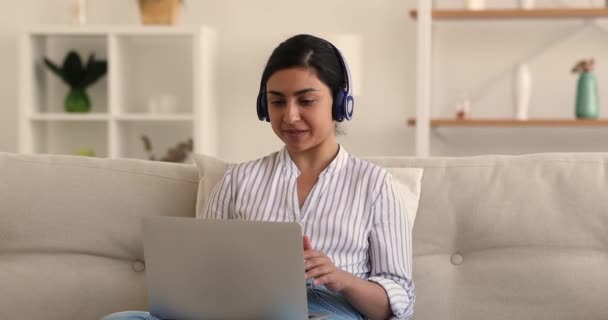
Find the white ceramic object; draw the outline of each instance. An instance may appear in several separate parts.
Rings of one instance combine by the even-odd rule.
[[[171,94],[161,94],[159,95],[150,97],[148,100],[148,112],[155,114],[172,114],[177,113],[178,104],[178,100],[176,96]]]
[[[534,0],[519,0],[520,4],[520,6],[522,9],[529,10],[534,8]]]
[[[466,0],[466,7],[468,10],[472,10],[476,11],[480,10],[484,10],[486,6],[485,5],[485,0]]]
[[[77,25],[82,25],[86,24],[87,20],[87,0],[72,0],[71,16],[72,24]]]
[[[514,76],[514,90],[515,112],[515,118],[519,120],[527,120],[531,96],[532,86],[532,78],[531,73],[529,67],[526,63],[522,63],[517,65]]]
[[[148,112],[153,114],[158,113],[159,113],[159,105],[158,100],[155,96],[148,98],[148,102],[147,106]]]
[[[158,96],[158,108],[159,108],[158,112],[170,114],[177,113],[177,98],[175,95],[167,94],[163,94]]]

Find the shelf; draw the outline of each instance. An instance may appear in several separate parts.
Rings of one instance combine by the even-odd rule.
[[[141,25],[127,26],[99,25],[86,25],[82,26],[72,25],[53,25],[51,26],[45,25],[43,26],[35,26],[27,30],[31,35],[42,36],[95,36],[118,35],[155,35],[159,36],[176,35],[193,35],[200,31],[200,28],[184,26],[147,26]]]
[[[571,119],[534,119],[526,120],[504,119],[465,119],[463,120],[447,118],[436,118],[431,120],[430,126],[433,127],[608,127],[608,119],[585,120]],[[416,119],[411,118],[407,120],[409,126],[416,126]]]
[[[36,113],[29,116],[30,121],[67,121],[82,122],[86,122],[109,121],[109,115],[105,113],[84,113],[80,114],[76,113]]]
[[[165,150],[188,138],[193,138],[193,152],[217,156],[219,150],[218,139],[219,130],[215,88],[218,41],[215,29],[200,25],[184,26],[147,26],[137,25],[46,25],[28,26],[21,33],[19,42],[21,61],[19,65],[19,152],[30,153],[73,154],[75,150],[91,148],[99,155],[115,158],[148,158],[142,149],[140,138],[142,134],[149,135],[157,150]],[[76,50],[82,55],[93,53],[99,58],[109,61],[107,75],[89,90],[92,109],[89,113],[66,113],[63,107],[66,93],[65,85],[41,63],[43,57],[48,57],[56,62],[62,61],[69,50]],[[153,113],[147,112],[151,102],[155,102],[161,112]],[[173,113],[159,113],[170,109]]]
[[[119,121],[159,121],[166,122],[164,121],[180,122],[184,122],[193,121],[193,114],[158,114],[136,113],[132,113],[130,114],[124,114],[118,115],[114,118]]]
[[[527,10],[519,9],[498,9],[476,10],[432,10],[432,18],[439,20],[457,20],[480,19],[557,19],[580,18],[591,18],[608,17],[608,8],[540,8]],[[410,15],[413,19],[417,19],[417,10],[411,10]]]

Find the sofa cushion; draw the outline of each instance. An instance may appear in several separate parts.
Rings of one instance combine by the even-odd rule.
[[[105,314],[123,309],[147,309],[146,303],[143,256],[141,237],[141,221],[143,216],[160,215],[193,217],[198,179],[196,169],[192,166],[134,160],[102,159],[66,156],[20,155],[0,153],[0,298],[0,319],[95,319]]]
[[[405,203],[408,219],[410,222],[410,228],[413,228],[417,214],[421,189],[421,181],[423,173],[423,168],[386,168],[391,175],[393,180],[393,184],[394,184]]]
[[[229,163],[223,160],[213,157],[201,154],[195,154],[194,158],[198,171],[199,178],[198,191],[196,205],[196,210],[197,216],[202,215],[204,208],[216,184],[218,184],[222,179],[229,165]]]
[[[422,190],[416,224],[413,232],[414,278],[417,290],[415,319],[602,319],[608,315],[608,305],[605,301],[608,291],[608,164],[608,153],[545,154],[512,156],[484,156],[460,158],[376,158],[371,161],[386,167],[424,167]]]

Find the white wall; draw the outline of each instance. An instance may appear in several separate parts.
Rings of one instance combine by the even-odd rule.
[[[22,0],[18,2],[5,0],[0,0],[0,11],[3,17],[0,21],[0,73],[0,126],[0,151],[15,152],[18,147],[17,107],[18,103],[17,67],[18,57],[18,38],[21,29],[30,24],[55,23],[65,17],[64,5],[59,1]]]
[[[323,36],[347,33],[360,35],[363,43],[362,62],[363,86],[357,100],[354,121],[343,126],[347,134],[339,139],[348,150],[358,155],[414,155],[414,130],[405,126],[405,118],[415,116],[415,22],[409,18],[408,11],[416,5],[415,0],[312,0],[306,1],[266,0],[187,0],[181,24],[205,24],[218,28],[220,41],[219,94],[221,109],[221,156],[230,160],[242,160],[264,155],[279,148],[281,144],[274,136],[268,124],[257,121],[255,103],[262,68],[272,49],[288,35],[305,31]],[[467,23],[448,23],[437,25],[435,33],[436,49],[434,75],[433,116],[453,116],[453,99],[505,70],[523,54],[571,27],[577,22],[519,22],[494,22],[489,24]],[[601,151],[606,145],[600,138],[608,133],[608,129],[513,130],[497,129],[441,129],[433,135],[433,153],[437,155],[453,154],[510,153],[549,151]],[[50,23],[67,23],[69,0],[24,0],[17,2],[1,0],[0,9],[5,13],[0,24],[0,68],[6,76],[0,78],[0,151],[17,151],[17,99],[16,88],[17,37],[19,28],[29,24]],[[600,85],[608,83],[608,52],[604,36],[588,32],[531,63],[535,88],[530,116],[568,116],[572,113],[575,76],[567,73],[578,57],[596,55]],[[129,24],[140,23],[135,0],[89,0],[89,24]],[[473,106],[473,114],[481,116],[511,116],[510,77],[506,75]],[[589,1],[538,1],[537,5],[587,5]],[[441,7],[463,6],[463,0],[434,1]],[[517,1],[493,0],[487,2],[494,6],[515,6]]]
[[[400,0],[371,1],[333,0],[316,0],[304,2],[276,0],[256,1],[228,0],[219,5],[219,1],[189,2],[184,22],[204,21],[220,29],[221,66],[220,93],[222,120],[222,155],[229,159],[245,159],[266,154],[279,148],[281,144],[274,136],[268,124],[258,121],[255,112],[255,101],[259,88],[259,78],[266,60],[276,45],[290,34],[302,32],[326,35],[346,33],[361,34],[364,49],[362,53],[364,84],[356,101],[355,121],[342,126],[348,134],[340,140],[350,151],[361,155],[382,154],[393,155],[413,153],[413,131],[404,126],[406,116],[413,115],[414,61],[413,22],[407,18],[407,9],[411,2]]]

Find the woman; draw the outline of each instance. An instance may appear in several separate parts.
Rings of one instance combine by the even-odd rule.
[[[348,68],[338,49],[325,40],[309,35],[297,35],[280,44],[273,52],[263,73],[257,106],[259,118],[270,122],[274,133],[286,144],[282,150],[260,159],[230,167],[212,193],[205,209],[199,216],[210,219],[239,219],[269,221],[299,222],[305,234],[303,241],[309,312],[330,314],[330,319],[407,319],[412,316],[415,297],[411,274],[411,235],[405,208],[386,170],[350,155],[336,141],[336,123],[352,117],[352,101]],[[108,319],[156,319],[146,314],[138,313],[131,318],[124,312],[105,318]]]

